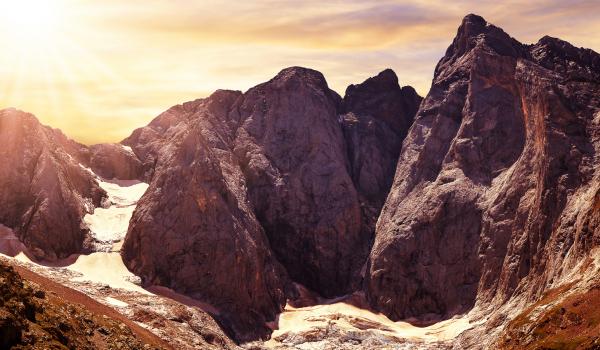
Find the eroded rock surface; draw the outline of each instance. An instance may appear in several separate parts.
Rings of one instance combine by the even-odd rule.
[[[360,202],[363,212],[363,229],[366,235],[372,235],[378,216],[387,196],[393,180],[402,143],[412,123],[413,119],[422,99],[411,86],[399,87],[398,78],[392,70],[388,69],[376,76],[368,79],[361,84],[348,86],[343,102],[343,112],[340,119],[346,142],[351,175],[358,193]],[[365,249],[369,249],[371,245],[365,245]]]
[[[90,155],[86,147],[68,139],[58,130],[41,125],[33,115],[12,109],[0,110],[0,137],[2,144],[0,151],[0,223],[13,229],[18,237],[38,259],[53,260],[86,250],[86,240],[89,231],[81,224],[83,216],[101,203],[106,194],[98,185],[94,179],[79,163],[88,163]]]
[[[131,147],[151,179],[150,187],[136,209],[124,246],[123,256],[128,266],[148,283],[161,284],[212,304],[222,311],[220,318],[241,341],[270,334],[264,323],[281,311],[287,297],[296,295],[291,281],[299,282],[325,296],[336,296],[347,292],[360,283],[360,270],[366,259],[372,239],[374,221],[391,183],[384,176],[390,176],[394,157],[409,126],[420,99],[412,89],[399,87],[395,75],[390,71],[349,90],[347,103],[328,87],[323,75],[310,69],[294,67],[283,70],[270,81],[252,88],[248,92],[218,91],[208,98],[173,107],[159,116],[146,127],[137,130],[122,143]],[[374,175],[369,174],[370,160],[366,156],[372,148],[380,152],[383,164],[377,164]],[[345,119],[351,115],[362,124],[351,126]],[[370,101],[360,104],[360,96],[368,96]],[[348,138],[354,138],[349,148]]]
[[[87,308],[69,301],[53,292],[48,292],[44,287],[23,279],[11,268],[1,261],[0,266],[0,349],[29,349],[33,350],[52,349],[101,349],[110,350],[117,349],[130,350],[153,349],[164,349],[158,340],[148,336],[142,337],[120,321],[108,317],[97,309],[95,314],[87,304]]]
[[[596,199],[599,187],[597,159],[600,111],[600,55],[590,50],[576,48],[561,40],[545,37],[533,45],[523,45],[479,16],[469,15],[464,20],[453,43],[437,66],[431,91],[422,103],[402,149],[393,186],[378,222],[375,243],[370,256],[366,291],[372,305],[394,319],[432,314],[448,316],[468,310],[475,304],[488,308],[500,305],[511,298],[534,299],[559,280],[598,243]]]
[[[97,174],[106,179],[135,180],[141,180],[145,178],[144,169],[141,162],[129,147],[118,144],[98,144],[90,147],[90,165],[92,170]]]

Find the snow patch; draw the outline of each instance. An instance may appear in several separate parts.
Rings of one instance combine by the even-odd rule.
[[[403,321],[394,322],[384,315],[370,310],[365,306],[364,297],[360,292],[353,295],[328,301],[322,301],[317,305],[302,307],[294,307],[288,303],[284,310],[272,324],[268,324],[274,331],[270,340],[264,344],[269,348],[278,348],[281,344],[278,339],[285,343],[287,338],[293,338],[295,334],[310,334],[319,329],[325,330],[334,325],[338,328],[351,333],[370,331],[380,335],[420,342],[432,343],[450,340],[455,338],[464,331],[475,326],[466,316],[445,320],[426,327],[419,327]]]
[[[127,152],[130,153],[130,154],[135,156],[135,154],[133,150],[130,146],[126,146],[126,145],[119,144],[122,148],[123,149]]]
[[[79,276],[71,279],[75,282],[91,282],[106,285],[113,289],[117,288],[149,295],[154,294],[147,291],[139,285],[141,279],[129,271],[123,262],[119,252],[98,252],[87,255],[79,255],[75,254],[63,260],[52,263],[38,262],[34,261],[27,256],[23,251],[13,258],[21,262],[32,264],[39,267],[51,269],[56,268],[63,268],[78,273]]]
[[[126,235],[130,221],[138,201],[150,186],[146,183],[135,180],[106,180],[94,173],[91,169],[87,168],[80,164],[80,166],[94,175],[99,185],[108,195],[108,201],[104,204],[104,208],[97,208],[84,216],[83,220],[90,230],[93,236],[97,241],[105,243],[110,248],[112,243],[121,241]]]
[[[130,304],[128,304],[120,300],[110,297],[105,297],[105,301],[107,302],[111,305],[119,307],[126,307]]]

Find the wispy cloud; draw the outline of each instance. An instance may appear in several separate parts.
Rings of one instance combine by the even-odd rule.
[[[48,59],[45,54],[29,55],[28,61],[0,54],[0,107],[12,105],[34,112],[44,121],[87,143],[119,140],[171,105],[207,95],[216,88],[245,89],[270,78],[284,67],[294,65],[308,66],[323,72],[332,88],[343,94],[347,85],[361,81],[388,67],[396,70],[402,85],[414,85],[421,94],[427,93],[435,65],[450,43],[463,16],[469,13],[478,13],[522,42],[534,42],[545,34],[560,37],[577,45],[600,51],[600,2],[588,0],[476,1],[458,0],[454,2],[426,0],[315,1],[267,0],[244,1],[140,0],[131,1],[109,0],[47,0],[60,5],[63,12],[60,43],[51,43],[54,58]],[[0,47],[4,53],[15,50],[0,39]]]

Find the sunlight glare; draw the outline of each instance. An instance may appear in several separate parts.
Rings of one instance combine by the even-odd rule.
[[[47,40],[56,34],[60,21],[61,8],[59,0],[0,0],[0,27],[2,36],[7,40],[18,43],[21,45],[36,44]]]

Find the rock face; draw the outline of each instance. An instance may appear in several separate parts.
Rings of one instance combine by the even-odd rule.
[[[290,281],[299,282],[325,296],[344,294],[360,282],[359,274],[368,254],[373,232],[375,213],[379,211],[391,183],[388,179],[402,140],[409,126],[420,99],[411,88],[401,89],[393,72],[387,71],[361,85],[350,88],[345,100],[329,89],[322,74],[305,68],[293,67],[284,70],[270,81],[252,88],[248,92],[218,91],[208,98],[173,107],[159,116],[146,127],[137,130],[122,143],[132,148],[151,180],[149,189],[139,203],[132,220],[123,248],[123,257],[128,266],[147,283],[161,284],[210,303],[222,311],[220,318],[241,341],[270,334],[264,323],[281,311],[287,297],[295,295]],[[382,163],[374,167],[375,174],[370,175],[368,153],[375,149]],[[370,101],[360,102],[361,96],[369,97]]]
[[[175,107],[160,116],[145,129],[133,135],[143,138],[147,133],[161,136],[152,142],[157,147],[146,154],[144,146],[131,145],[143,158],[153,157],[157,159],[149,189],[138,203],[121,253],[126,264],[147,283],[163,285],[210,303],[227,312],[219,317],[235,334],[248,336],[251,328],[257,337],[267,335],[266,320],[273,318],[285,300],[286,274],[271,253],[266,235],[249,206],[243,176],[227,143],[232,136],[227,124],[227,115],[217,113],[220,106],[227,112],[236,92],[216,92],[210,99],[196,101]],[[160,123],[174,113],[180,113],[181,121],[161,130]]]
[[[12,109],[0,110],[0,138],[3,143],[0,153],[0,223],[13,229],[19,238],[38,259],[53,260],[84,251],[88,230],[80,224],[82,217],[95,206],[99,206],[105,194],[90,174],[78,164],[87,164],[90,156],[87,148],[68,139],[59,131],[41,125],[34,116]]]
[[[340,117],[342,127],[347,145],[351,176],[356,187],[363,212],[363,228],[370,236],[374,231],[376,222],[392,183],[401,146],[422,99],[411,86],[401,88],[398,83],[398,78],[392,70],[388,69],[358,85],[352,85],[348,87],[343,102],[343,113]],[[364,248],[370,248],[369,244]]]
[[[141,180],[145,178],[144,169],[141,162],[129,147],[118,144],[98,144],[90,147],[90,159],[89,163],[93,172],[106,179],[135,180]]]
[[[237,132],[234,149],[246,179],[249,195],[257,217],[264,228],[277,258],[284,265],[292,279],[328,297],[345,293],[366,257],[356,253],[368,246],[370,237],[362,232],[360,210],[357,192],[349,175],[344,138],[337,119],[337,110],[340,98],[328,88],[323,76],[315,71],[297,68],[282,70],[273,80],[249,90],[234,108],[238,109],[234,114],[241,122]]]
[[[431,314],[449,316],[467,310],[475,304],[491,306],[502,304],[512,297],[534,298],[560,279],[599,242],[596,228],[598,195],[600,188],[597,157],[600,120],[600,55],[590,50],[576,48],[561,40],[545,37],[533,45],[523,45],[479,16],[469,15],[464,19],[452,44],[436,68],[431,91],[423,102],[404,143],[393,185],[377,225],[375,243],[370,255],[365,289],[372,305],[394,319]]]

